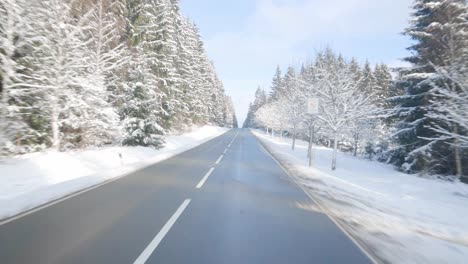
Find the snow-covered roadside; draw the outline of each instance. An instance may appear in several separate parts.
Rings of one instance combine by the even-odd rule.
[[[348,230],[361,240],[385,262],[396,263],[467,263],[468,257],[468,185],[428,179],[412,176],[395,171],[391,166],[353,157],[344,153],[338,155],[338,170],[330,171],[331,149],[318,147],[314,149],[315,159],[313,168],[308,168],[306,157],[307,143],[299,141],[296,151],[292,151],[289,139],[274,138],[258,131],[254,131],[255,135],[266,144],[269,149],[295,177],[297,181],[316,197],[333,215],[346,225]]]
[[[67,195],[114,178],[124,175],[141,168],[168,158],[188,150],[225,133],[228,129],[212,126],[206,126],[195,129],[189,133],[167,137],[165,147],[158,150],[142,147],[108,147],[68,152],[57,152],[53,151],[29,154],[5,160],[0,163],[0,220],[9,217]]]

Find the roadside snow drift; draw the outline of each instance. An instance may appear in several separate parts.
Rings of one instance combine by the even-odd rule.
[[[0,219],[6,218],[83,189],[126,174],[168,158],[197,146],[226,132],[228,129],[211,126],[206,126],[196,129],[190,133],[167,137],[165,147],[158,150],[142,147],[109,147],[69,152],[57,152],[53,151],[29,154],[5,160],[0,163]]]
[[[291,151],[291,140],[275,138],[254,130],[257,137],[265,143],[269,149],[287,168],[303,186],[331,211],[332,215],[344,223],[349,231],[361,240],[385,262],[396,263],[468,263],[468,185],[437,180],[433,180],[405,174],[395,171],[391,166],[354,157],[341,152],[338,157],[338,168],[334,172],[330,170],[332,150],[320,147],[314,148],[314,168],[309,168],[306,156],[308,143],[298,141],[296,151]]]

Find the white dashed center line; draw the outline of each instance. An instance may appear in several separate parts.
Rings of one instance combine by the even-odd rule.
[[[141,254],[134,262],[134,264],[144,264],[149,258],[154,251],[158,246],[168,232],[186,208],[190,202],[191,201],[190,199],[186,199],[179,207],[176,211],[163,227],[150,243]]]
[[[221,155],[218,159],[215,164],[219,164],[222,159],[224,156],[225,155]]]
[[[197,185],[196,188],[199,189],[201,188],[211,174],[214,170],[214,167],[212,167],[205,175],[202,179]]]

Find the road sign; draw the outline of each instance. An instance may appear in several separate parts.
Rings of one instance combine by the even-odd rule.
[[[307,113],[310,114],[318,114],[319,112],[319,99],[317,98],[309,98],[307,102]]]

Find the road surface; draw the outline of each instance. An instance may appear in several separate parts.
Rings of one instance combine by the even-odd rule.
[[[314,204],[302,190],[297,187],[261,146],[257,140],[248,130],[236,129],[184,153],[99,187],[4,224],[0,226],[0,263],[6,264],[47,263],[198,263],[202,264],[241,263],[371,263],[364,253],[325,215],[314,210]]]

